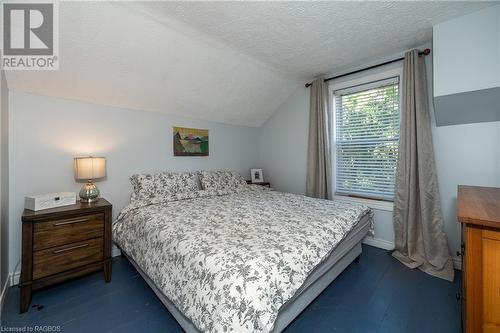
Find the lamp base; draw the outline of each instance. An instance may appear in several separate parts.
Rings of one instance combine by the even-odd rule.
[[[81,202],[86,203],[91,203],[96,202],[99,200],[99,196],[100,192],[96,185],[91,181],[90,180],[85,184],[83,185],[79,193],[80,199]]]
[[[93,199],[86,199],[80,198],[80,202],[83,203],[94,203],[99,201],[99,198]]]

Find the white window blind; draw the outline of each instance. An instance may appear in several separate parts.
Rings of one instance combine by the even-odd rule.
[[[400,124],[399,103],[399,77],[387,79],[343,89],[334,92],[335,124],[335,191],[337,195],[347,195],[386,200],[394,200],[394,182],[399,143]]]

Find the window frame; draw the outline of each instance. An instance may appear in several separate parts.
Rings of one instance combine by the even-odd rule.
[[[370,73],[363,75],[349,76],[348,77],[330,81],[328,88],[330,113],[332,117],[331,128],[331,156],[333,156],[332,163],[332,173],[333,199],[354,202],[364,204],[374,209],[389,211],[393,211],[393,201],[389,201],[380,199],[364,198],[345,195],[340,195],[336,194],[336,169],[337,165],[336,156],[336,130],[335,99],[334,92],[340,90],[355,86],[366,84],[376,81],[379,81],[395,77],[399,77],[399,110],[401,111],[402,66],[400,63],[397,68],[383,69],[375,73]]]

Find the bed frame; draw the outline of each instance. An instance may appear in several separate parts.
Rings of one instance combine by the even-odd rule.
[[[358,261],[362,252],[361,243],[368,232],[370,227],[370,220],[367,214],[360,220],[355,228],[347,235],[324,261],[314,269],[301,287],[292,298],[283,305],[279,312],[273,328],[271,332],[276,333],[282,332],[319,294],[329,286],[342,271],[354,261]],[[123,255],[129,260],[183,329],[188,333],[201,333],[194,324],[178,310],[176,306],[158,289],[154,283],[138,265],[134,260],[121,250]]]

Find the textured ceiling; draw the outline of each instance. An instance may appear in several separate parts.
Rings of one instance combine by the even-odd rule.
[[[493,2],[419,1],[322,1],[316,2],[148,2],[143,4],[159,13],[170,16],[187,23],[223,41],[233,47],[279,69],[283,73],[287,73],[305,79],[362,64],[424,44],[432,39],[432,25],[494,4]]]
[[[60,69],[56,71],[8,71],[7,76],[9,89],[90,102],[98,104],[171,114],[226,123],[259,126],[269,118],[272,113],[305,80],[317,75],[358,65],[420,45],[431,39],[432,24],[479,9],[492,3],[470,2],[195,2],[143,2],[139,3],[75,2],[60,2]]]

